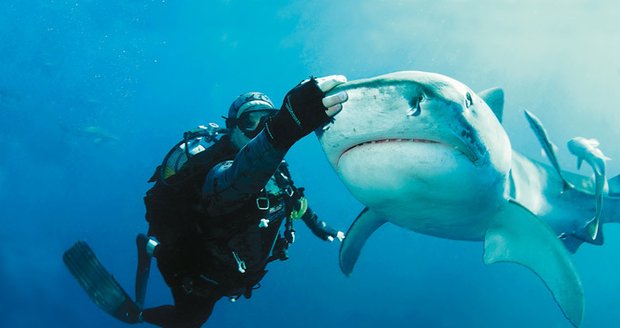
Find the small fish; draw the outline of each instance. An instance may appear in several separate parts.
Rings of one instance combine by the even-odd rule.
[[[600,221],[603,203],[603,194],[605,189],[606,179],[606,161],[610,159],[598,148],[599,144],[598,140],[594,139],[589,139],[581,137],[576,137],[568,141],[567,146],[570,152],[577,157],[577,168],[580,169],[584,161],[590,165],[594,173],[595,187],[594,191],[596,203],[596,212],[594,217],[586,223],[585,229],[589,236],[593,240],[602,240],[600,234]]]

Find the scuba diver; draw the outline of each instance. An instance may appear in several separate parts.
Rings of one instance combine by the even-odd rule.
[[[216,302],[224,296],[235,302],[241,296],[250,297],[266,273],[266,265],[275,260],[286,260],[288,247],[295,241],[294,221],[301,219],[315,235],[324,240],[344,240],[344,233],[331,228],[310,209],[303,188],[295,187],[284,156],[294,143],[329,122],[341,109],[348,97],[344,90],[328,97],[325,93],[347,80],[343,75],[305,80],[287,93],[281,109],[277,109],[265,94],[252,92],[241,95],[230,105],[225,130],[213,124],[185,134],[184,139],[170,151],[149,182],[156,182],[145,196],[146,216],[149,226],[147,235],[141,234],[137,236],[138,260],[134,302],[109,272],[103,267],[87,244],[81,241],[65,252],[63,259],[68,268],[95,303],[114,317],[128,323],[149,323],[162,327],[199,327],[207,321]],[[159,270],[172,293],[175,304],[143,309],[152,256],[156,259]]]

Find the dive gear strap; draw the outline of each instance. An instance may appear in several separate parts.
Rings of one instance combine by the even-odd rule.
[[[287,215],[285,221],[283,234],[278,236],[273,247],[271,256],[268,259],[268,263],[277,260],[283,261],[288,259],[288,249],[295,240],[295,230],[293,224],[295,218],[294,215],[300,214],[302,205],[300,201],[303,197],[303,188],[296,188],[292,180],[288,165],[284,160],[278,168],[274,175],[276,184],[282,192],[283,200]]]
[[[100,308],[117,319],[127,323],[137,323],[141,322],[140,317],[141,310],[135,302],[134,303],[125,291],[116,280],[105,268],[99,261],[92,250],[86,242],[82,241],[78,241],[69,249],[63,254],[63,261],[69,270],[94,303]]]
[[[277,171],[276,181],[281,189],[285,191],[288,197],[284,198],[287,202],[287,208],[289,208],[290,213],[286,224],[291,226],[285,230],[285,237],[290,243],[294,243],[295,231],[292,227],[292,220],[302,219],[315,236],[326,241],[330,238],[337,238],[338,231],[328,226],[326,222],[319,219],[318,217],[310,208],[304,194],[304,187],[297,188],[292,180],[287,162],[283,162]]]

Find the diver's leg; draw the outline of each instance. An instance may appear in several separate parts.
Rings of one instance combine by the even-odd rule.
[[[136,241],[138,254],[135,289],[135,303],[141,308],[143,307],[145,299],[148,281],[151,265],[151,261],[152,257],[156,256],[156,251],[159,243],[155,237],[151,237],[144,234],[138,234]]]
[[[175,302],[175,306],[167,305],[143,310],[142,317],[143,321],[149,323],[162,327],[171,328],[199,328],[207,321],[211,314],[215,303],[223,296],[216,291],[206,296],[199,296],[192,294],[188,294],[181,288],[173,288],[172,291]]]
[[[168,324],[171,324],[175,315],[175,307],[171,305],[162,306],[144,309],[141,315],[143,322],[149,323],[155,325],[159,327],[164,327]]]

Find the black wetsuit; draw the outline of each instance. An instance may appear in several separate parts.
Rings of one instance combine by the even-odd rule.
[[[146,309],[142,313],[143,321],[163,327],[200,327],[209,317],[216,301],[225,296],[236,298],[242,295],[249,297],[253,289],[264,276],[266,264],[275,259],[286,259],[286,250],[291,242],[292,224],[290,212],[298,209],[303,192],[294,186],[283,159],[286,150],[275,149],[263,132],[238,152],[225,135],[215,145],[191,158],[182,170],[167,181],[159,181],[147,194],[146,201],[150,235],[156,237],[160,243],[155,254],[160,272],[171,289],[175,304]],[[315,235],[325,240],[336,235],[337,231],[329,227],[308,209],[301,217]],[[284,224],[286,228],[282,237],[280,227]]]

